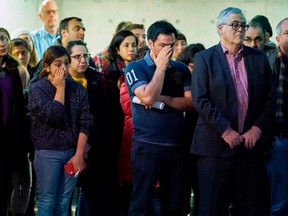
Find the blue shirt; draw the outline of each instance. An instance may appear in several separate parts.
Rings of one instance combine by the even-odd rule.
[[[180,111],[166,105],[163,110],[155,109],[147,109],[142,105],[132,103],[132,114],[134,130],[133,135],[133,139],[163,146],[174,146],[183,144],[184,132],[184,118],[183,111]],[[166,71],[164,82],[161,95],[176,97],[184,97],[184,92],[191,90],[191,75],[187,66],[182,63],[170,60],[169,65]],[[156,70],[156,66],[150,56],[150,52],[147,52],[144,58],[140,60],[130,62],[125,69],[125,77],[128,88],[131,101],[133,97],[135,89],[150,82]]]
[[[60,37],[58,33],[57,33],[53,35],[49,33],[43,27],[41,28],[34,30],[36,31],[31,32],[34,37],[34,42],[37,55],[39,59],[42,59],[43,57],[44,52],[49,46],[53,45],[53,44],[58,37]]]

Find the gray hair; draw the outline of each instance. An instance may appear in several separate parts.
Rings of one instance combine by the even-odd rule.
[[[277,36],[280,36],[282,32],[282,23],[287,20],[288,20],[288,18],[286,18],[282,19],[277,25],[276,28],[276,32]]]
[[[216,25],[217,33],[219,34],[218,30],[218,26],[222,24],[226,24],[229,19],[229,16],[232,14],[240,14],[241,16],[244,20],[246,23],[246,19],[245,16],[243,12],[240,8],[232,7],[228,7],[220,11],[219,16],[218,14]]]

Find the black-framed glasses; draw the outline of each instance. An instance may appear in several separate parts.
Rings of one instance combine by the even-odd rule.
[[[90,56],[90,54],[86,53],[82,54],[71,55],[70,57],[75,59],[79,61],[80,62],[83,57],[86,61],[89,60]]]
[[[226,23],[223,25],[231,26],[233,30],[238,30],[241,26],[242,30],[243,30],[247,31],[249,27],[250,26],[245,24],[247,23],[232,22],[231,24]]]

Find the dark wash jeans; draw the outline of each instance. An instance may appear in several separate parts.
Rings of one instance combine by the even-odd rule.
[[[130,205],[129,216],[140,216],[149,215],[149,209],[151,209],[151,201],[153,197],[153,193],[155,190],[155,185],[158,179],[160,182],[160,199],[161,211],[160,215],[165,216],[183,216],[183,204],[184,200],[183,185],[184,150],[183,145],[175,146],[164,146],[133,140],[132,147],[132,155],[131,153],[132,161],[133,183],[133,190]]]

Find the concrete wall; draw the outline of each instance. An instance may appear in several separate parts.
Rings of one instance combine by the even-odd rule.
[[[78,16],[82,18],[87,30],[85,39],[92,55],[103,49],[109,44],[116,26],[120,22],[124,20],[129,20],[136,23],[143,23],[148,28],[155,20],[166,19],[185,34],[189,43],[201,42],[207,47],[211,46],[218,42],[219,38],[216,32],[215,22],[219,11],[225,7],[233,6],[243,8],[248,22],[254,15],[259,14],[266,15],[269,19],[274,32],[277,24],[280,20],[288,16],[287,10],[288,4],[288,0],[237,0],[233,1],[225,0],[131,0],[56,0],[60,10],[60,19],[70,16]],[[11,32],[20,27],[24,27],[30,30],[34,30],[42,25],[37,14],[41,0],[0,0],[0,25],[6,28]],[[271,39],[275,42],[275,34]]]

